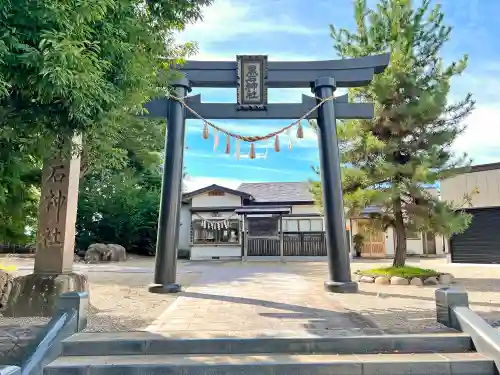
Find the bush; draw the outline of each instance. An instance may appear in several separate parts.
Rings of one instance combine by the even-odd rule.
[[[412,278],[414,277],[423,278],[435,276],[439,276],[439,272],[431,269],[424,269],[417,267],[408,266],[400,267],[389,267],[376,268],[367,270],[361,270],[356,273],[363,276],[377,277],[381,276],[388,277],[397,276],[407,278]]]

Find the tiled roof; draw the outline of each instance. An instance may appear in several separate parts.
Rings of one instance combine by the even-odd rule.
[[[313,197],[310,191],[310,182],[267,182],[265,183],[244,183],[239,186],[237,190],[245,192],[252,195],[255,198],[255,202],[277,202],[275,203],[284,202],[313,202]]]

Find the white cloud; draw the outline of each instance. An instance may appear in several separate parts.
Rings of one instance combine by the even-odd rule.
[[[304,35],[314,35],[327,33],[328,29],[323,28],[319,29],[314,29],[295,22],[284,12],[275,12],[269,15],[267,10],[272,9],[272,5],[269,1],[261,4],[255,1],[251,3],[245,1],[223,0],[216,0],[213,4],[205,9],[203,13],[203,20],[193,25],[189,25],[186,29],[178,35],[178,40],[182,42],[187,41],[197,41],[203,49],[203,43],[223,42],[244,35],[259,35],[268,34],[274,32],[286,32]],[[257,53],[257,51],[245,51],[249,54]]]
[[[454,143],[453,148],[456,152],[461,153],[466,152],[473,160],[473,164],[480,164],[500,161],[500,106],[492,104],[478,106],[470,116],[464,121],[467,125],[467,129]]]

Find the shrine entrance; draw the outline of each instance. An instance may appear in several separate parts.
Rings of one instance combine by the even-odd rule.
[[[164,163],[164,170],[159,218],[154,283],[149,290],[154,293],[176,293],[182,289],[176,282],[176,267],[178,250],[185,125],[185,119],[197,119],[204,122],[203,137],[208,138],[211,127],[214,135],[214,142],[218,143],[221,134],[224,138],[227,153],[231,152],[232,141],[235,140],[236,155],[240,155],[240,142],[250,143],[249,159],[255,158],[255,141],[274,139],[276,152],[280,150],[279,135],[296,127],[298,139],[302,137],[301,120],[317,119],[321,178],[323,194],[326,245],[328,260],[329,280],[325,281],[325,287],[328,291],[346,293],[357,291],[357,284],[351,280],[349,249],[346,239],[340,164],[336,130],[336,119],[372,119],[374,110],[372,103],[349,103],[347,95],[335,96],[336,89],[356,87],[368,85],[376,74],[382,73],[389,63],[389,53],[361,58],[340,60],[301,62],[269,62],[266,55],[237,56],[236,61],[188,61],[179,69],[181,74],[172,84],[173,89],[168,97],[154,99],[145,105],[149,116],[168,118],[168,126]],[[293,121],[290,125],[263,136],[244,136],[230,132],[212,123],[207,119],[289,119]],[[209,88],[237,88],[236,103],[203,103],[200,95],[187,96],[192,87]],[[268,88],[310,88],[314,96],[303,95],[301,103],[268,103]],[[283,238],[280,242],[280,254],[283,254]],[[246,214],[244,206],[240,214]]]

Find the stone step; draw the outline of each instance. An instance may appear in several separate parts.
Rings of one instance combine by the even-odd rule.
[[[297,374],[320,375],[332,374],[353,375],[386,375],[390,374],[435,375],[494,375],[496,370],[493,361],[477,353],[429,353],[425,354],[373,354],[351,355],[300,355],[280,354],[258,355],[245,354],[237,355],[140,355],[118,356],[71,356],[61,357],[44,368],[44,375],[146,375],[160,374],[169,375],[199,375],[206,374],[229,375],[284,375]]]
[[[281,337],[265,338],[224,338],[206,339],[166,337],[150,332],[124,332],[120,333],[78,333],[63,341],[63,355],[76,356],[169,354],[262,354],[266,353],[321,354],[353,354],[398,352],[402,353],[463,352],[473,351],[473,345],[469,336],[461,333],[390,335],[368,336],[357,336],[318,338],[285,338]]]

